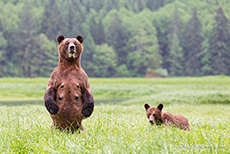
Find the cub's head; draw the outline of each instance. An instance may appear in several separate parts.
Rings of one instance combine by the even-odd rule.
[[[155,124],[159,125],[163,122],[162,118],[162,114],[163,104],[160,103],[157,107],[150,107],[150,105],[146,103],[144,106],[146,110],[146,114],[148,119],[151,124]]]
[[[57,38],[59,54],[60,59],[73,60],[79,59],[81,54],[83,50],[83,44],[82,46],[83,40],[83,36],[81,35],[79,35],[75,38],[66,38],[62,35],[59,35]]]

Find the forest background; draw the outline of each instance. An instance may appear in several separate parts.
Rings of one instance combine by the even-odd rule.
[[[81,65],[90,77],[141,77],[153,74],[157,74],[161,76],[195,76],[218,75],[230,75],[230,26],[229,22],[230,16],[230,1],[220,0],[140,0],[50,0],[0,0],[0,77],[49,77],[52,71],[58,64],[58,55],[56,38],[60,33],[66,37],[75,37],[80,34],[84,36],[84,50]]]

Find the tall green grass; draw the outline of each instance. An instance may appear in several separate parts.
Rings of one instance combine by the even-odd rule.
[[[76,134],[68,134],[64,132],[55,131],[49,132],[51,121],[47,111],[43,106],[39,105],[13,106],[0,106],[1,113],[0,122],[1,126],[0,133],[1,140],[0,145],[0,153],[230,153],[230,126],[229,113],[230,107],[227,105],[197,105],[177,104],[165,106],[164,110],[174,113],[180,113],[186,116],[190,121],[191,131],[185,131],[177,128],[173,128],[152,126],[148,123],[145,113],[143,105],[132,105],[128,106],[114,105],[97,105],[92,117],[84,120],[83,124],[87,133],[86,137],[84,133]]]
[[[56,130],[50,131],[51,119],[43,104],[43,97],[48,80],[47,78],[21,79],[4,78],[0,80],[0,153],[230,153],[230,89],[230,78],[221,76],[219,77],[187,78],[151,79],[144,79],[139,78],[135,79],[90,79],[91,86],[96,102],[95,109],[91,117],[83,120],[83,125],[87,134],[82,133],[70,134]],[[148,122],[143,104],[147,101],[151,106],[155,106],[161,103],[165,104],[163,110],[176,114],[180,113],[189,119],[190,123],[191,131],[186,131],[176,128],[151,126]],[[39,104],[29,104],[34,101]]]

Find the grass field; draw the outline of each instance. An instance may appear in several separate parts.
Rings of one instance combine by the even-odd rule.
[[[183,78],[149,79],[143,78],[105,79],[90,79],[91,87],[96,103],[95,109],[91,117],[87,118],[83,122],[87,135],[83,133],[77,134],[69,134],[55,130],[50,132],[51,119],[43,104],[43,96],[48,82],[47,78],[24,79],[16,78],[0,78],[0,153],[144,153],[230,153],[230,77],[219,76],[217,77]],[[158,127],[149,124],[145,114],[144,103],[148,102],[151,106],[155,106],[162,102],[165,106],[162,111],[167,111],[175,114],[180,113],[189,119],[190,123],[191,131],[184,131],[178,128]]]

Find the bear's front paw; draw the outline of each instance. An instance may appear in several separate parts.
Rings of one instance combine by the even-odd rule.
[[[47,107],[47,111],[48,109],[49,113],[55,115],[59,110],[59,108],[57,104],[53,104],[48,106]]]
[[[85,118],[90,117],[93,111],[93,109],[89,108],[82,110],[82,114],[83,114]]]
[[[83,114],[85,118],[90,117],[94,109],[94,103],[92,102],[88,102],[90,103],[86,103],[83,105],[82,114]]]
[[[83,114],[85,118],[90,117],[94,109],[94,101],[92,93],[88,90],[86,90],[83,94],[83,98],[84,106],[83,104],[82,114]]]

